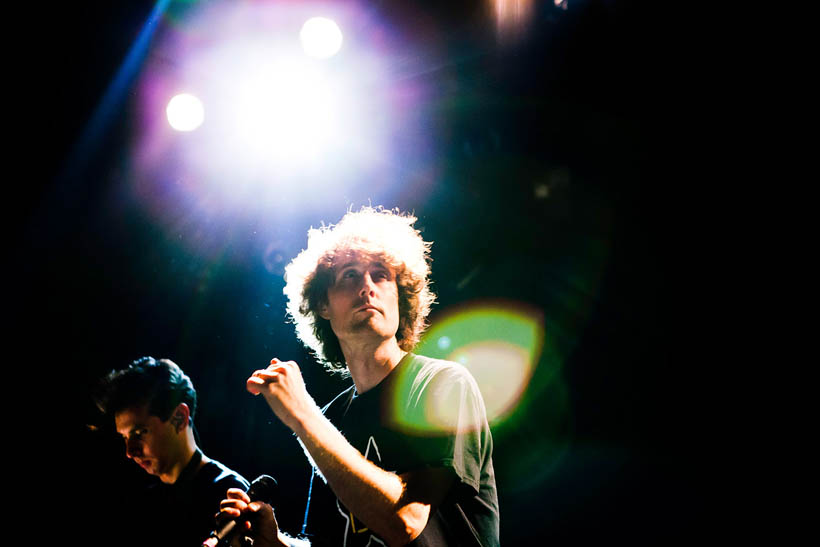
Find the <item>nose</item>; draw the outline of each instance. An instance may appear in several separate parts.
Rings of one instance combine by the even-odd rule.
[[[374,284],[369,272],[365,272],[362,278],[362,285],[359,293],[360,297],[370,296],[374,295],[375,284]]]
[[[142,451],[142,446],[139,441],[131,440],[126,440],[125,445],[126,453],[127,457],[133,459],[141,455]]]

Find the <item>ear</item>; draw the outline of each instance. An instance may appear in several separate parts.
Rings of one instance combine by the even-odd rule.
[[[322,305],[318,312],[320,316],[324,319],[329,320],[330,317],[327,309],[327,305]]]
[[[190,416],[190,409],[186,403],[180,403],[173,412],[171,416],[170,421],[177,433],[181,432],[188,425]]]

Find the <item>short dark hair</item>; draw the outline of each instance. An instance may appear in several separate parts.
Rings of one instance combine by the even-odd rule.
[[[163,421],[167,421],[176,407],[181,403],[186,403],[189,408],[191,421],[195,415],[197,395],[191,380],[175,363],[168,359],[157,360],[148,356],[133,361],[127,368],[112,371],[101,380],[96,399],[97,406],[106,415],[112,417],[127,409],[147,406],[148,413],[157,417]]]

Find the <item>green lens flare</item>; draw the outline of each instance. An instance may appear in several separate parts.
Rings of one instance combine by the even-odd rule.
[[[543,319],[540,312],[520,304],[476,304],[459,310],[438,321],[426,334],[418,347],[418,354],[458,362],[467,368],[476,380],[483,396],[490,424],[495,424],[505,419],[514,411],[530,380],[541,353],[544,340]]]

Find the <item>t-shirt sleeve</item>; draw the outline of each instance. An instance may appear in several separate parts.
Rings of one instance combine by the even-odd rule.
[[[434,372],[416,382],[405,413],[413,438],[412,447],[418,462],[424,467],[444,467],[452,470],[462,484],[471,488],[473,494],[479,492],[482,468],[492,455],[492,440],[482,396],[472,376],[457,364]]]
[[[217,481],[220,490],[222,490],[226,493],[228,488],[237,488],[246,491],[249,489],[250,485],[249,481],[237,473],[226,470],[223,470]]]
[[[208,490],[207,494],[201,494],[206,497],[206,501],[212,506],[215,506],[218,511],[221,500],[226,498],[228,488],[238,488],[247,491],[249,487],[248,481],[240,475],[225,468],[221,468],[218,475],[208,486]]]

